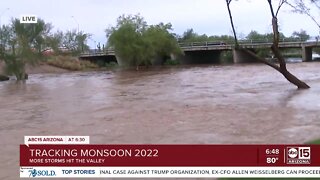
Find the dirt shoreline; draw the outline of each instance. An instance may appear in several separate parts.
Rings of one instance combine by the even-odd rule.
[[[48,64],[43,62],[38,65],[32,66],[28,65],[26,68],[26,72],[29,74],[33,74],[48,73],[60,73],[71,72],[70,70],[59,68]],[[3,70],[5,65],[4,62],[0,62],[0,74],[4,74],[4,70]]]
[[[42,62],[37,65],[33,66],[27,64],[26,71],[29,74],[34,74],[61,73],[74,72],[78,70],[74,70],[66,69],[52,65],[49,64],[45,62]],[[147,68],[147,70],[159,70],[170,67],[171,68],[180,68],[191,67],[190,65],[181,65],[177,66],[156,66]],[[2,61],[0,61],[0,74],[5,75],[4,70],[5,63]],[[302,66],[308,66],[304,64],[306,63],[287,63],[290,72],[290,67],[294,67],[294,69],[297,64],[302,64]],[[247,63],[243,64],[237,64],[241,66],[244,65],[256,65],[267,66],[261,63]],[[217,66],[218,66],[238,65],[236,64],[217,64]],[[120,68],[123,70],[132,70],[136,71],[135,68]],[[192,67],[196,67],[206,66],[208,65],[192,65]],[[93,69],[95,71],[100,71],[105,69],[102,68],[96,68],[98,69]],[[319,62],[320,61],[316,61],[312,62],[308,62],[308,64],[310,63],[314,63],[318,64]],[[79,72],[92,71],[92,70],[79,70]],[[146,70],[142,67],[141,69],[142,71]]]

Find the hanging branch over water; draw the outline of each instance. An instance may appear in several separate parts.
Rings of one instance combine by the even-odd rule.
[[[230,4],[233,0],[226,0],[226,2],[229,14],[230,20],[234,35],[235,41],[235,49],[237,49],[247,53],[259,61],[273,68],[279,72],[290,82],[298,87],[298,89],[305,89],[310,88],[308,85],[289,72],[287,69],[285,60],[282,55],[279,48],[279,38],[280,40],[279,31],[278,21],[277,17],[279,13],[282,6],[287,3],[287,0],[280,0],[277,8],[275,12],[272,4],[272,0],[267,0],[270,10],[272,17],[273,40],[273,43],[271,49],[278,61],[279,65],[276,64],[268,61],[265,59],[259,57],[255,54],[247,49],[240,49],[237,39],[236,32],[235,30],[233,21],[230,8]]]
[[[272,0],[267,0],[269,5],[270,10],[272,17],[273,37],[273,44],[271,48],[273,52],[279,63],[280,67],[280,73],[290,82],[295,85],[300,89],[305,89],[310,88],[307,84],[300,80],[295,76],[288,71],[287,69],[285,60],[280,51],[279,46],[279,30],[278,21],[277,17],[278,13],[283,5],[283,4],[287,2],[286,0],[281,0],[279,3],[276,14],[275,15],[274,10],[272,4]]]

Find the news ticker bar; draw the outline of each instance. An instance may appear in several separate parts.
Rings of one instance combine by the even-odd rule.
[[[296,166],[305,167],[320,167],[320,145],[95,145],[89,144],[87,145],[20,145],[20,167],[55,167],[60,166],[79,167],[83,166],[92,167],[116,167],[120,166],[141,167],[148,167],[152,166],[157,167],[224,167],[230,166],[231,167],[249,166],[258,167],[270,166],[275,167],[292,167]]]
[[[270,178],[274,177],[281,178],[297,178],[301,177],[308,178],[316,178],[320,177],[320,167],[20,167],[20,178],[27,178],[73,178],[77,177],[82,178],[195,178],[234,177],[239,178],[243,177]]]

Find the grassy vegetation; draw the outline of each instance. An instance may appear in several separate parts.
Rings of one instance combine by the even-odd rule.
[[[115,62],[108,62],[110,63],[105,63],[105,67],[109,68],[113,68],[118,67],[118,64]]]
[[[98,65],[92,63],[88,61],[82,61],[84,60],[79,61],[77,58],[69,56],[56,56],[51,58],[46,62],[50,65],[61,68],[76,71],[80,70],[93,69],[98,68]]]
[[[221,53],[220,60],[221,58],[220,63],[224,64],[228,64],[233,63],[233,55],[231,51],[225,51]]]
[[[177,60],[167,59],[164,64],[164,65],[168,65],[175,66],[173,65],[178,65],[181,63]]]
[[[314,140],[306,143],[307,144],[320,144],[320,139],[316,139],[318,140]]]

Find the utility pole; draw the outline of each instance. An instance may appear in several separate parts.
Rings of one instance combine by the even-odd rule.
[[[77,26],[77,33],[79,36],[79,24],[75,17],[73,16],[70,17],[76,22]]]

